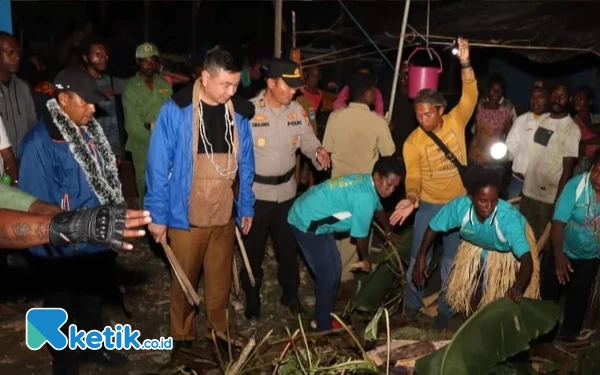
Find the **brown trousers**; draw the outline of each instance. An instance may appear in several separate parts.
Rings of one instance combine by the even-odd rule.
[[[207,332],[213,329],[218,332],[222,333],[226,332],[227,322],[226,316],[232,276],[232,261],[234,248],[235,230],[234,219],[225,225],[202,228],[192,227],[190,231],[174,229],[168,230],[172,248],[191,284],[197,288],[199,280],[200,271],[203,270],[204,294],[204,299],[207,316]],[[187,301],[179,284],[172,273],[171,300],[170,310],[171,320],[171,335],[174,340],[196,340],[196,313]]]

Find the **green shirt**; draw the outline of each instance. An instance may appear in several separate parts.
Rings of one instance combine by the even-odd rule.
[[[357,238],[363,238],[368,237],[371,222],[375,212],[382,209],[379,197],[375,189],[371,174],[352,174],[328,180],[311,188],[295,201],[288,214],[288,222],[301,231],[318,234],[329,234],[349,231],[351,236]]]
[[[31,206],[31,205],[38,199],[20,190],[0,182],[0,209],[5,209],[17,211],[28,212]]]
[[[147,153],[151,133],[150,129],[146,128],[145,124],[154,123],[163,104],[168,100],[172,93],[172,88],[162,76],[158,75],[154,75],[152,90],[148,87],[138,72],[137,74],[127,81],[123,94],[123,102],[125,122],[125,127],[128,137],[125,149],[133,153]]]
[[[598,214],[600,211],[600,203],[596,202],[594,189],[588,179],[589,173],[583,173],[585,174],[576,176],[567,182],[556,204],[553,220],[555,220],[566,224],[564,231],[563,246],[563,250],[566,256],[572,259],[592,259],[599,256],[599,245],[598,240],[594,232],[594,225],[599,231]]]
[[[450,201],[434,216],[429,225],[432,230],[438,232],[446,232],[453,229],[460,228],[460,236],[467,241],[486,250],[502,252],[512,251],[517,258],[530,251],[526,235],[526,221],[522,214],[513,207],[513,205],[503,200],[499,200],[495,210],[482,224],[477,217],[471,199],[467,196],[461,196]],[[487,253],[485,252],[481,255],[485,257]]]

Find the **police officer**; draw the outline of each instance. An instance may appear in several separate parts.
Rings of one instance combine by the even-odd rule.
[[[254,289],[250,284],[247,273],[242,271],[241,280],[246,296],[246,306],[245,315],[247,319],[260,318],[260,287],[262,280],[262,266],[267,238],[270,233],[273,240],[275,253],[278,264],[278,280],[282,289],[281,304],[288,307],[293,314],[305,312],[298,298],[299,277],[297,247],[287,220],[287,215],[296,195],[297,182],[294,178],[296,155],[298,149],[311,160],[317,169],[327,169],[331,165],[328,153],[320,144],[313,131],[307,114],[297,102],[292,100],[297,90],[304,85],[298,65],[292,61],[281,59],[273,59],[267,64],[267,89],[251,100],[255,107],[255,114],[251,122],[255,156],[256,171],[253,189],[256,196],[254,225],[244,242],[256,282]]]

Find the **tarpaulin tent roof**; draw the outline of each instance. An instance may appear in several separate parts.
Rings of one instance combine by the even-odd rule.
[[[430,2],[429,34],[453,37],[460,36],[473,40],[524,46],[559,47],[590,49],[596,48],[595,53],[600,55],[600,27],[598,27],[598,16],[600,12],[600,2],[594,1],[460,1],[445,0]],[[392,47],[397,45],[399,32],[401,27],[404,2],[400,1],[379,2],[351,2],[345,1],[346,5],[364,27],[379,44]],[[541,62],[551,62],[563,60],[582,52],[546,50],[531,50],[515,49],[514,51],[534,61]],[[427,1],[412,1],[408,23],[424,35],[426,31],[427,21]],[[346,28],[343,36],[364,40],[364,36],[358,30],[349,32]]]

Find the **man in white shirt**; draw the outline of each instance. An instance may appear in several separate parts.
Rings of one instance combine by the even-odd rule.
[[[539,239],[547,225],[552,218],[554,205],[564,186],[572,175],[579,154],[580,130],[568,113],[569,92],[566,84],[558,83],[550,93],[550,115],[541,120],[533,136],[533,142],[530,147],[529,160],[525,176],[523,190],[523,197],[520,204],[521,211],[526,218]]]
[[[515,120],[507,137],[506,144],[513,162],[512,167],[512,177],[509,189],[509,199],[515,198],[521,195],[525,175],[529,161],[530,148],[534,140],[534,135],[540,122],[545,118],[549,116],[548,109],[548,91],[543,82],[539,81],[533,85],[530,97],[530,111],[520,116]]]
[[[18,172],[16,159],[9,138],[8,138],[5,126],[1,115],[0,117],[0,178],[5,174],[10,175],[13,186],[18,180]]]

